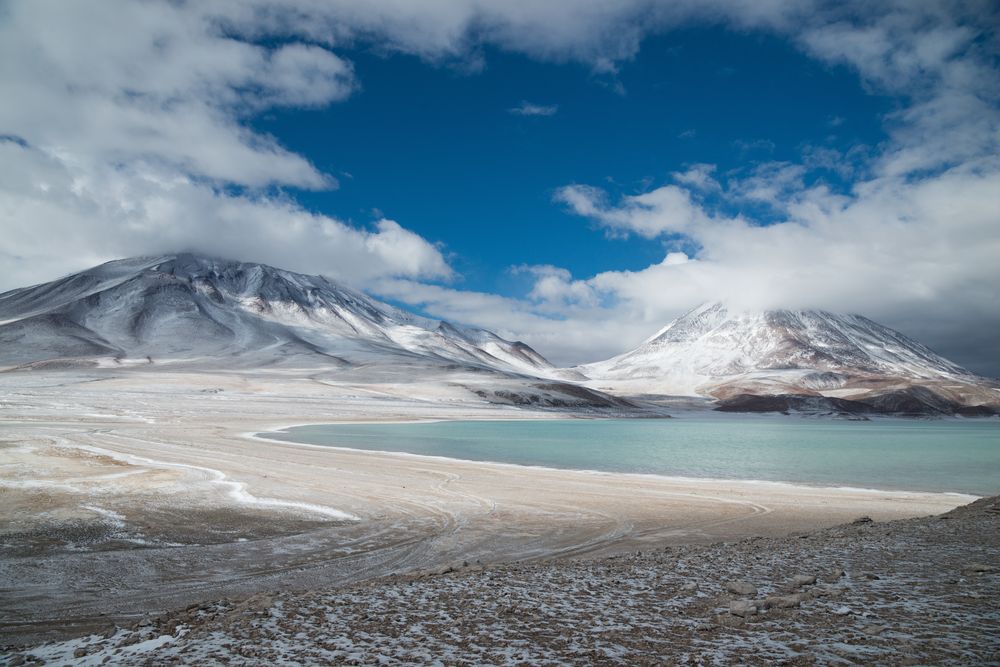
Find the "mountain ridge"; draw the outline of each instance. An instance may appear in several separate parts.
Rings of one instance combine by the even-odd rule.
[[[589,379],[587,386],[619,394],[655,394],[710,397],[719,401],[722,409],[794,410],[801,406],[826,407],[834,411],[893,411],[895,405],[905,412],[947,413],[953,408],[1000,405],[997,382],[979,376],[938,355],[919,342],[863,316],[837,314],[829,311],[776,309],[759,311],[733,310],[718,301],[699,306],[671,322],[634,349],[611,358],[573,368]]]
[[[0,293],[0,364],[17,365],[53,359],[110,358],[120,363],[126,360],[190,361],[217,358],[263,364],[300,360],[339,365],[370,361],[379,356],[417,356],[436,363],[455,363],[513,373],[543,374],[552,365],[524,342],[506,340],[489,331],[428,319],[389,305],[321,276],[310,276],[263,265],[183,253],[116,260],[51,282]]]
[[[145,365],[200,370],[277,368],[312,374],[319,371],[339,381],[366,385],[421,381],[429,386],[459,388],[468,396],[515,406],[596,407],[662,414],[668,407],[710,403],[720,410],[823,412],[842,414],[992,414],[1000,412],[1000,383],[979,377],[902,334],[865,317],[814,310],[733,311],[720,303],[706,303],[669,323],[634,349],[606,360],[569,368],[555,368],[527,343],[506,340],[487,330],[426,318],[385,303],[322,276],[311,276],[259,264],[182,253],[117,260],[52,281],[0,294],[0,369]]]

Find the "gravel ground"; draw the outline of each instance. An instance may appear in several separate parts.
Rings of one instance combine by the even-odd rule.
[[[414,577],[385,579],[349,589],[273,593],[240,600],[218,600],[100,634],[34,647],[6,648],[6,664],[222,665],[397,664],[612,664],[616,665],[707,664],[896,664],[967,665],[1000,664],[1000,497],[984,499],[939,517],[878,523],[863,519],[847,525],[786,538],[755,538],[728,544],[682,547],[602,559],[478,568],[475,563],[456,564],[450,571]]]

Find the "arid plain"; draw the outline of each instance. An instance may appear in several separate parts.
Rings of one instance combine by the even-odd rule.
[[[0,625],[4,643],[26,643],[77,635],[210,599],[269,591],[330,588],[383,577],[482,567],[510,561],[541,561],[651,550],[671,545],[716,543],[754,536],[777,536],[828,527],[866,515],[879,521],[943,513],[974,498],[960,495],[815,488],[773,483],[697,480],[533,468],[280,443],[253,435],[293,424],[364,420],[554,418],[560,413],[519,410],[468,400],[466,391],[433,383],[340,384],[318,376],[303,379],[279,372],[188,374],[184,372],[94,369],[0,374],[0,522],[2,537]]]

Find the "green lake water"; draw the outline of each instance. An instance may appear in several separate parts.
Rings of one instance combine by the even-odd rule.
[[[892,490],[958,492],[985,495],[1000,494],[1000,420],[955,420],[925,421],[889,419],[866,422],[749,416],[745,417],[688,417],[675,419],[609,420],[461,421],[426,423],[315,425],[297,427],[260,436],[278,440],[312,444],[554,468],[652,474],[683,477],[776,481],[823,486],[843,486]]]

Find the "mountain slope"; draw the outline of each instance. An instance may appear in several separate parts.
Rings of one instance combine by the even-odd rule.
[[[97,358],[122,362],[196,362],[213,365],[261,366],[282,363],[337,366],[418,362],[442,366],[454,365],[536,375],[552,367],[543,357],[523,343],[507,341],[490,332],[421,318],[318,276],[307,276],[266,266],[183,254],[114,261],[56,281],[0,294],[0,365],[11,366],[55,359]]]
[[[752,409],[754,396],[780,396],[806,398],[881,401],[881,411],[894,412],[894,402],[903,412],[927,410],[948,413],[952,404],[965,405],[995,404],[1000,398],[993,383],[975,375],[901,334],[859,315],[843,315],[822,311],[775,310],[760,312],[733,312],[718,302],[702,306],[675,320],[633,350],[611,359],[576,368],[593,381],[591,386],[632,394],[642,393],[709,396]],[[793,406],[796,401],[769,402],[766,406]],[[812,405],[829,405],[833,402],[820,400]]]

